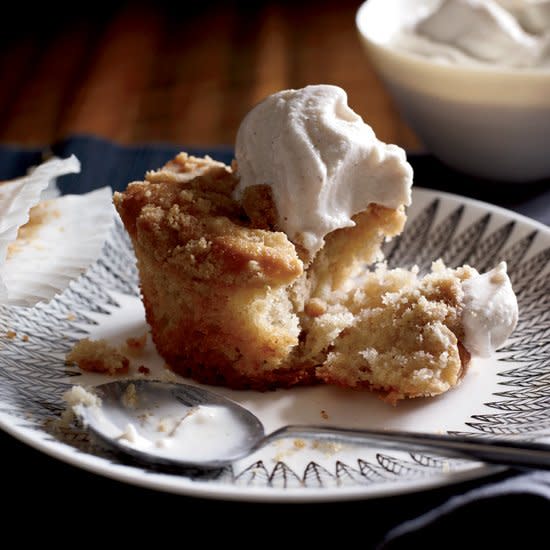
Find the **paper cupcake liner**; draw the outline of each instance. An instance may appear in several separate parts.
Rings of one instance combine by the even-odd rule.
[[[53,180],[55,186],[55,178],[67,174],[80,172],[80,163],[74,155],[66,159],[53,158],[33,169],[31,173],[23,177],[0,183],[0,265],[5,261],[8,244],[15,241],[19,228],[28,222],[30,209],[41,200],[43,192],[51,188]]]
[[[41,195],[53,178],[68,173],[79,171],[80,166],[75,156],[65,160],[54,159],[36,168],[31,175],[0,185],[0,285],[0,303],[22,306],[33,306],[40,302],[48,301],[67,287],[71,281],[77,278],[99,257],[102,247],[113,224],[115,212],[112,203],[112,190],[105,187],[84,195],[68,195],[48,200],[41,200]]]
[[[56,179],[51,179],[46,188],[42,192],[40,196],[40,200],[46,200],[56,198],[61,195],[60,191],[57,185]]]

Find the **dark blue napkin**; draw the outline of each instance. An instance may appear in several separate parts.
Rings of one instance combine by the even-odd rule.
[[[121,146],[106,140],[90,136],[76,136],[61,141],[48,148],[34,148],[24,149],[13,146],[0,145],[0,179],[12,178],[24,174],[27,168],[42,161],[44,155],[54,154],[63,158],[74,153],[82,163],[82,173],[63,177],[59,182],[63,193],[82,193],[107,185],[116,190],[123,190],[130,180],[141,180],[147,170],[159,167],[181,150],[200,156],[208,154],[217,160],[229,163],[234,155],[230,147],[191,148],[165,144],[150,144],[139,146]],[[429,154],[408,154],[415,173],[415,186],[441,190],[485,201],[514,211],[550,225],[550,180],[520,184],[491,182],[465,176],[446,167]]]
[[[358,535],[357,542],[366,548],[412,548],[421,543],[424,548],[470,546],[477,549],[482,540],[496,546],[508,547],[516,534],[523,544],[535,541],[544,533],[547,525],[536,518],[550,518],[550,473],[537,472],[525,473],[512,471],[472,482],[414,495],[405,495],[371,501],[327,504],[325,509],[334,515],[331,529],[351,530]],[[162,144],[126,147],[90,136],[78,136],[58,142],[49,148],[24,148],[0,145],[0,180],[23,175],[30,166],[40,163],[44,157],[53,154],[64,158],[74,153],[82,163],[82,174],[65,176],[57,182],[63,193],[82,193],[107,185],[116,190],[123,190],[130,180],[142,179],[145,171],[159,167],[181,150],[198,155],[209,154],[215,159],[229,163],[234,152],[229,147],[213,147],[206,150]],[[460,194],[495,204],[528,216],[548,225],[550,221],[550,180],[527,184],[505,184],[476,180],[448,169],[430,155],[410,154],[409,159],[415,171],[415,185]],[[220,515],[240,509],[233,502],[222,509],[223,504],[210,504]],[[248,518],[261,514],[261,508],[252,503],[245,511]],[[19,444],[2,440],[4,452],[8,454]],[[287,504],[286,509],[305,519],[307,513]],[[308,512],[315,510],[316,518],[327,516],[319,506],[313,506]],[[149,499],[170,499],[174,497],[149,495]],[[123,490],[115,484],[114,489],[118,494]],[[47,468],[57,469],[54,461]],[[79,481],[86,483],[83,473]]]

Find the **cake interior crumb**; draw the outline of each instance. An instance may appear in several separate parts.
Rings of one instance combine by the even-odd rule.
[[[66,404],[66,407],[59,418],[55,420],[53,426],[54,430],[63,430],[68,428],[74,422],[75,416],[73,409],[76,406],[101,406],[101,399],[91,391],[80,385],[74,385],[62,395],[63,400]]]
[[[66,356],[66,364],[75,364],[82,370],[90,372],[104,373],[109,375],[124,374],[128,373],[130,363],[128,358],[120,353],[116,348],[108,344],[106,340],[93,340],[86,338],[77,342]]]
[[[121,399],[124,406],[129,409],[136,409],[138,402],[138,398],[136,389],[135,384],[131,383],[126,387]]]
[[[144,334],[138,337],[130,337],[126,339],[126,345],[130,350],[141,351],[145,348],[147,340],[147,333],[145,332]]]

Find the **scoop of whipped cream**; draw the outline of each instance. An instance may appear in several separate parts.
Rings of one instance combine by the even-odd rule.
[[[495,269],[483,274],[478,274],[466,280],[462,284],[464,294],[462,320],[465,334],[464,345],[472,355],[484,357],[488,357],[506,341],[516,326],[518,319],[518,307],[517,300],[507,273],[506,262],[501,262]]]
[[[347,93],[340,88],[330,85],[312,85],[301,89],[281,91],[270,96],[250,111],[241,123],[236,140],[236,157],[240,181],[233,195],[238,201],[247,187],[263,184],[270,185],[278,214],[278,226],[294,241],[305,247],[312,256],[323,246],[325,236],[336,229],[353,226],[352,217],[373,202],[393,209],[410,204],[413,173],[402,148],[384,143],[377,139],[373,130],[347,104]]]
[[[490,64],[520,68],[528,68],[550,65],[550,27],[541,22],[541,16],[550,16],[550,0],[540,0],[536,2],[524,0],[443,0],[436,9],[418,21],[413,29],[406,30],[396,39],[399,46],[422,55],[458,63]]]

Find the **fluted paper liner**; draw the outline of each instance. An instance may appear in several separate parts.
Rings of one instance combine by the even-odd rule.
[[[98,258],[114,219],[111,189],[106,187],[83,195],[69,195],[42,201],[42,192],[52,188],[52,180],[59,176],[80,171],[80,162],[73,156],[67,159],[53,159],[37,167],[28,176],[0,184],[0,303],[21,306],[33,306],[40,302],[47,302],[68,286],[70,282],[78,277]]]

